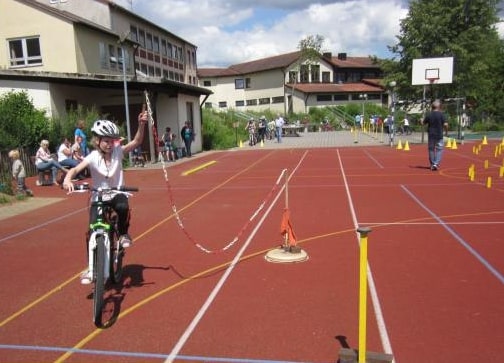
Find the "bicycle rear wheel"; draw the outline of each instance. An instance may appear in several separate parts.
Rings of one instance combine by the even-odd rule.
[[[94,323],[97,327],[101,327],[102,323],[102,313],[104,305],[105,281],[105,242],[104,237],[101,233],[96,236],[96,248],[94,254],[94,278],[95,288],[93,296],[93,317]]]
[[[110,276],[113,283],[120,283],[122,276],[122,262],[124,254],[124,250],[119,242],[119,238],[117,230],[114,227],[109,234],[110,244]]]

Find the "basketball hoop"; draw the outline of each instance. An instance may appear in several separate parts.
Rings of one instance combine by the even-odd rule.
[[[427,79],[431,85],[434,83],[436,83],[439,79],[439,77],[434,77],[430,78],[427,78]]]

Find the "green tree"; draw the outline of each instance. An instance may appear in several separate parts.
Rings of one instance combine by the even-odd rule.
[[[402,98],[413,98],[418,99],[422,97],[422,88],[411,86],[412,60],[419,58],[442,57],[454,57],[454,70],[453,83],[448,85],[437,85],[433,96],[441,98],[448,97],[465,97],[478,113],[491,116],[502,115],[503,108],[501,100],[504,96],[504,71],[503,42],[499,37],[495,26],[499,22],[497,0],[411,0],[408,15],[401,21],[397,44],[388,47],[395,56],[393,59],[385,60],[380,63],[387,76],[385,81],[396,80],[398,92]]]
[[[27,92],[13,92],[13,91],[0,96],[0,149],[5,150],[20,147],[24,147],[35,148],[42,138],[48,138],[51,134],[51,124],[44,111],[36,109],[29,98]]]

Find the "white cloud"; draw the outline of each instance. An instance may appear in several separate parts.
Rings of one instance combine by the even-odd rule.
[[[308,35],[320,34],[325,38],[324,50],[334,53],[345,52],[351,56],[361,56],[376,55],[382,57],[391,57],[387,47],[395,44],[400,30],[399,20],[407,16],[409,0],[341,0],[337,1],[321,0],[255,0],[253,8],[249,0],[132,0],[134,12],[197,46],[199,67],[218,66],[225,66],[297,50],[298,42]],[[130,10],[129,0],[115,0],[123,6]],[[500,34],[504,37],[504,22],[498,25]]]

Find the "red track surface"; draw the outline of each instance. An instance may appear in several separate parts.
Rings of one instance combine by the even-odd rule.
[[[173,213],[169,193],[161,170],[134,169],[126,172],[127,184],[141,188],[132,199],[133,217],[130,231],[136,244],[126,252],[124,284],[114,290],[108,307],[119,317],[108,329],[96,329],[92,323],[91,288],[79,284],[77,277],[86,264],[84,234],[87,223],[86,195],[67,195],[56,187],[36,187],[37,196],[62,197],[63,201],[0,222],[0,270],[3,280],[0,296],[0,362],[161,362],[174,353],[176,362],[336,362],[341,346],[358,349],[359,240],[355,230],[357,225],[373,228],[369,238],[369,264],[378,306],[368,297],[367,351],[393,353],[396,363],[504,362],[504,258],[504,180],[498,176],[503,156],[494,157],[492,145],[486,146],[479,155],[473,154],[471,143],[445,152],[441,172],[426,170],[427,146],[411,146],[411,152],[384,147],[236,151],[211,153],[168,168],[173,199],[189,238],[179,226]],[[299,245],[309,256],[308,262],[279,265],[265,261],[265,253],[281,243],[279,228],[286,197],[277,187],[257,217],[246,223],[273,188],[283,169],[289,170],[288,202]],[[209,254],[196,247],[195,242],[218,252],[239,234],[240,238],[228,251]],[[181,173],[214,159],[216,164],[183,177]],[[467,176],[469,166],[475,164],[476,180],[472,183]],[[490,169],[483,169],[483,160],[490,160]],[[492,176],[492,188],[486,188],[487,177]]]

